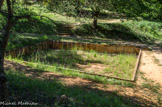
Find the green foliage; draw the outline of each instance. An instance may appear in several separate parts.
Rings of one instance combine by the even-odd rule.
[[[42,41],[44,41],[44,37],[46,40],[46,36],[34,37],[26,36],[19,34],[11,34],[9,39],[6,51],[15,49],[24,47],[29,46],[31,46]]]
[[[76,0],[78,1],[72,0],[63,0],[59,1],[53,0],[49,0],[48,4],[47,2],[47,7],[54,11],[60,12],[61,13],[65,13],[66,15],[77,16],[96,18],[101,14],[99,13],[103,10],[116,12],[120,14],[123,13],[128,17],[141,17],[145,19],[161,21],[162,19],[161,11],[162,7],[162,2],[158,0],[103,0],[105,1],[101,0]]]
[[[95,36],[105,38],[121,39],[129,40],[133,40],[137,39],[136,35],[134,34],[132,34],[132,33],[128,27],[123,27],[123,25],[119,24],[98,24],[98,26],[95,30],[91,25],[86,24],[84,25],[83,25],[80,27],[74,30],[75,34],[82,36],[93,36],[91,37]]]
[[[13,8],[14,8],[14,16],[21,16],[25,18],[21,18],[18,20],[14,20],[14,24],[12,28],[13,33],[14,32],[25,33],[30,33],[47,34],[57,34],[57,29],[59,28],[60,24],[59,22],[55,22],[51,19],[46,16],[41,16],[38,10],[41,9],[40,7],[36,9],[37,11],[34,10],[34,8],[35,6],[28,7],[27,5],[27,7],[18,3],[16,3]],[[4,27],[7,20],[5,15],[0,14],[0,29],[4,29],[2,28]]]
[[[155,39],[159,40],[157,39],[162,39],[162,33],[161,35],[162,30],[161,32],[162,27],[162,23],[158,22],[143,21],[129,21],[125,23],[123,23],[123,24],[130,27],[130,28],[138,34],[138,33],[142,35],[145,35],[148,39],[151,38],[155,40]]]
[[[2,30],[6,23],[6,17],[4,17],[1,13],[0,16],[0,30]]]
[[[73,32],[78,35],[83,36],[95,36],[104,38],[121,39],[126,40],[139,41],[147,43],[155,43],[157,41],[161,41],[162,39],[162,34],[161,30],[162,28],[162,24],[157,22],[141,21],[137,21],[131,20],[133,21],[128,21],[123,23],[113,24],[99,24],[97,28],[95,30],[91,25],[87,24],[82,25],[75,29],[74,30]]]
[[[13,30],[14,31],[22,33],[32,33],[47,34],[55,34],[57,33],[56,28],[57,30],[56,24],[45,18],[42,18],[38,16],[33,16],[29,19],[22,19],[20,20],[14,25]]]
[[[80,0],[74,1],[76,0],[63,0],[59,1],[53,0],[49,0],[48,4],[47,2],[47,7],[51,10],[55,12],[57,12],[65,14],[69,16],[77,17],[92,18],[94,19],[94,22],[97,20],[102,10],[106,9],[110,10],[108,9],[114,8],[111,6],[111,2],[108,0]],[[96,27],[97,21],[96,24],[93,25]]]
[[[40,39],[42,41],[44,41],[48,40],[48,36],[46,34],[45,36],[41,36]]]
[[[145,0],[141,1],[143,2],[143,8],[141,9],[145,8],[143,12],[142,11],[140,15],[145,18],[148,19],[152,20],[156,20],[161,21],[162,20],[162,16],[161,12],[162,8],[162,2],[159,0]]]
[[[114,2],[113,0],[113,6],[114,6],[116,11],[119,13],[124,13],[129,17],[143,17],[144,19],[153,20],[161,21],[162,19],[161,8],[162,10],[162,2],[159,0],[121,0],[123,1],[119,0],[115,0]]]
[[[103,75],[109,75],[122,78],[131,79],[133,75],[135,65],[136,61],[136,55],[127,55],[123,54],[115,55],[109,55],[106,53],[100,53],[91,50],[90,52],[83,51],[76,49],[72,49],[74,50],[59,50],[51,51],[53,50],[43,51],[38,51],[29,55],[22,56],[17,57],[19,58],[20,57],[20,59],[35,63],[50,65],[52,68],[52,66],[56,68],[59,67],[64,68],[65,71],[70,68],[73,72],[77,72],[80,73],[78,71],[92,72]],[[97,67],[101,67],[101,69],[96,70],[93,66],[95,63]],[[85,67],[89,67],[90,69],[88,70],[83,68]],[[44,67],[43,68],[44,70]],[[70,76],[70,73],[69,74]]]
[[[74,6],[75,3],[74,0],[69,0],[71,1],[67,0],[48,0],[48,2],[44,1],[45,4],[48,9],[52,11],[61,13],[72,14],[70,15],[74,14],[75,7]]]

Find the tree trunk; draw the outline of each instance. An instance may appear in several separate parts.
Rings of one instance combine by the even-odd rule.
[[[76,10],[78,16],[80,13],[80,2],[81,1],[77,0],[77,3]]]
[[[96,28],[97,28],[97,18],[94,18],[93,23],[93,27]]]
[[[5,101],[6,100],[8,95],[7,94],[7,83],[6,85],[7,81],[7,80],[5,76],[4,69],[4,53],[1,49],[0,51],[0,101]]]
[[[99,9],[95,10],[96,9],[92,9],[93,11],[93,16],[92,14],[93,18],[93,28],[97,29],[95,28],[97,28],[98,18],[100,11]]]
[[[12,24],[12,17],[13,17],[11,8],[11,4],[10,0],[6,0],[7,2],[8,14],[8,18],[6,26],[3,33],[2,34],[2,41],[0,41],[0,101],[5,101],[7,98],[8,97],[7,92],[7,80],[5,76],[4,67],[4,59],[5,51],[8,41],[10,31]]]

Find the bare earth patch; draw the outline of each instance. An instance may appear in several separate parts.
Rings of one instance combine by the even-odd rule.
[[[162,53],[153,52],[147,51],[143,51],[142,54],[141,63],[139,71],[143,72],[144,73],[146,78],[150,79],[158,83],[162,86],[162,66],[161,66],[158,64],[162,62],[156,62],[157,59],[158,61],[158,59],[162,61],[161,58],[162,60]]]
[[[93,71],[94,73],[98,72],[102,72],[107,66],[103,64],[95,63],[91,63],[90,65],[86,65],[76,64],[79,69],[85,71],[89,72]]]
[[[125,19],[117,19],[105,20],[99,19],[99,22],[102,23],[122,23],[120,22],[127,20]]]

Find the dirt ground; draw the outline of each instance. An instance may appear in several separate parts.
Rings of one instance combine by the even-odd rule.
[[[130,97],[130,100],[135,103],[135,102],[139,101],[144,103],[145,105],[149,106],[152,104],[159,104],[156,106],[162,106],[162,68],[161,64],[162,60],[162,51],[158,49],[157,51],[156,49],[152,51],[143,51],[142,54],[139,68],[136,83],[135,81],[135,86],[134,88],[126,87],[115,85],[103,84],[80,78],[76,77],[68,77],[60,75],[50,72],[42,72],[41,76],[39,73],[33,71],[35,71],[35,70],[23,65],[20,65],[20,64],[8,61],[5,61],[5,68],[8,69],[15,69],[20,71],[24,71],[27,76],[33,76],[42,79],[57,79],[62,81],[65,85],[70,86],[76,86],[87,87],[87,89],[97,89],[109,92],[114,92],[120,95]],[[147,82],[151,81],[151,85],[154,84],[159,84],[160,86],[159,92],[158,94],[154,92],[150,89],[149,88],[145,88],[144,89],[143,84],[149,83]]]
[[[102,72],[106,67],[106,65],[98,63],[92,63],[89,65],[76,64],[78,68],[84,71],[90,72],[93,71],[94,73],[97,72]]]
[[[151,80],[155,82],[160,84],[162,87],[162,53],[158,52],[144,51],[143,50],[142,54],[140,66],[139,71],[144,73],[146,78]],[[138,84],[141,84],[139,83],[141,82],[137,81]]]

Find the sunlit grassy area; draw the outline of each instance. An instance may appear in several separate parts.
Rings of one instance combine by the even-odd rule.
[[[109,78],[111,79],[109,79],[105,77],[98,76],[85,74],[84,73],[80,73],[77,71],[76,73],[76,70],[70,69],[65,69],[64,67],[56,66],[52,66],[44,64],[38,63],[28,62],[24,62],[23,60],[15,58],[5,58],[8,60],[16,63],[23,64],[23,65],[31,67],[31,68],[37,70],[35,71],[47,72],[51,72],[66,76],[71,77],[79,77],[85,79],[92,80],[92,81],[101,83],[108,84],[117,85],[127,87],[134,87],[134,83],[126,81],[119,80],[113,79]]]
[[[156,44],[161,45],[162,41],[162,30],[161,32],[162,27],[162,23],[158,22],[152,22],[143,20],[139,21],[133,20],[129,20],[131,21],[127,21],[120,23],[99,23],[97,28],[95,29],[89,24],[84,24],[75,28],[73,31],[76,34],[80,36],[87,37],[97,37],[113,39],[120,40],[118,39],[124,40],[138,42],[150,44]]]
[[[119,54],[115,55],[116,54],[113,55],[105,53],[100,53],[93,51],[88,52],[75,49],[71,50],[57,50],[39,51],[26,56],[20,56],[19,59],[38,64],[37,67],[40,63],[40,65],[51,65],[48,67],[57,68],[62,68],[62,70],[68,71],[70,69],[69,74],[70,72],[71,71],[80,73],[77,70],[86,72],[98,74],[108,76],[121,77],[119,78],[131,79],[133,75],[134,70],[136,61],[136,55]]]
[[[39,15],[48,17],[54,21],[57,22],[67,23],[71,24],[76,23],[81,23],[92,22],[92,19],[88,18],[83,18],[68,16],[67,17],[65,13],[58,14],[60,13],[50,11],[46,8],[43,6],[39,7],[41,6],[37,4],[35,4],[28,7],[28,8],[33,10],[33,12],[38,13],[39,13]]]
[[[119,40],[124,41],[133,41],[137,42],[150,44],[155,45],[162,45],[162,23],[160,22],[156,22],[144,20],[138,20],[140,21],[135,20],[131,20],[125,21],[121,23],[100,23],[100,20],[98,26],[96,29],[93,28],[91,23],[87,22],[85,22],[85,24],[79,26],[74,29],[69,29],[70,32],[73,32],[73,35],[77,35],[81,37],[81,38],[77,39],[77,38],[65,38],[59,36],[58,33],[60,30],[64,29],[65,24],[78,23],[88,19],[78,20],[77,18],[73,17],[68,17],[57,13],[53,13],[42,7],[42,8],[38,5],[34,6],[31,7],[35,9],[33,10],[31,9],[30,13],[34,15],[29,19],[22,19],[17,21],[13,26],[8,45],[7,50],[9,50],[17,48],[26,46],[46,40],[60,40],[64,39],[72,41],[78,41],[83,42],[83,38],[87,38],[91,37],[91,40],[88,41],[96,43],[101,42],[98,40],[93,40],[96,38],[101,38],[105,40],[113,39],[111,41]],[[6,22],[6,18],[4,16],[0,14],[0,29],[2,30]],[[20,33],[28,33],[32,35],[28,36],[30,35],[18,34]],[[47,36],[49,38],[43,38]]]
[[[135,21],[132,20],[122,23],[123,25],[128,27],[133,31],[135,32],[137,36],[140,35],[141,35],[146,38],[148,42],[152,41],[150,40],[159,41],[157,40],[162,41],[162,23],[160,22],[155,22],[143,20],[139,21]],[[140,39],[143,41],[146,41],[144,40]]]
[[[41,26],[37,27],[35,25],[29,24],[27,24],[24,28],[24,24],[18,25],[19,27],[14,30],[22,31],[22,32],[26,33],[30,32],[29,35],[26,35],[22,33],[18,34],[19,33],[12,33],[10,36],[9,42],[8,45],[7,50],[9,50],[17,48],[31,45],[42,41],[49,40],[61,40],[80,42],[100,43],[113,44],[117,44],[116,40],[124,41],[124,42],[128,41],[132,41],[150,44],[155,45],[162,45],[162,33],[161,28],[162,24],[157,22],[139,21],[129,21],[127,22],[126,22],[118,24],[99,24],[98,28],[96,30],[91,27],[93,26],[86,24],[88,25],[84,25],[77,27],[78,28],[72,30],[73,33],[80,36],[82,38],[66,37],[61,37],[55,32],[58,32],[61,27],[60,28],[55,26],[57,28],[49,29],[44,29],[43,27],[45,23],[42,23]],[[45,26],[52,26],[50,22]],[[33,33],[37,33],[39,34],[31,34]],[[43,34],[39,33],[41,32],[43,32]],[[87,38],[92,38],[90,39],[85,39]],[[29,22],[24,22],[27,23]],[[58,25],[61,26],[63,25]]]
[[[80,11],[78,11],[76,6],[74,11],[82,15],[77,16],[73,14],[71,15],[60,10],[50,9],[48,8],[46,3],[41,4],[36,2],[45,2],[42,0],[26,0],[27,4],[20,0],[7,0],[12,2],[11,5],[13,13],[13,16],[19,16],[12,19],[13,22],[9,34],[6,39],[8,44],[5,50],[8,55],[10,50],[16,50],[20,48],[31,46],[33,51],[35,48],[33,46],[45,41],[67,42],[76,43],[92,43],[106,45],[121,45],[137,46],[137,48],[141,48],[142,55],[137,68],[137,72],[134,73],[137,59],[137,55],[133,54],[116,54],[100,53],[93,50],[85,51],[87,49],[79,49],[76,47],[70,50],[60,49],[53,49],[35,51],[29,54],[23,55],[18,55],[17,57],[5,56],[4,65],[5,75],[7,78],[7,88],[9,93],[7,101],[12,102],[24,101],[37,103],[41,107],[151,107],[149,106],[157,107],[161,107],[162,103],[161,83],[159,82],[160,76],[159,78],[161,68],[160,61],[160,50],[157,48],[161,48],[162,44],[162,22],[158,22],[161,18],[160,12],[155,13],[160,10],[160,3],[157,1],[157,6],[148,6],[148,13],[141,9],[147,7],[143,7],[138,11],[146,12],[144,15],[148,17],[148,19],[140,17],[141,16],[133,17],[127,16],[119,11],[113,9],[100,11],[98,14],[92,13],[92,10],[86,6]],[[7,6],[5,2],[0,10],[0,46],[3,47],[5,42],[2,35],[6,26],[8,14],[7,13]],[[93,17],[99,18],[98,19],[96,28],[93,25]],[[117,3],[113,1],[109,2],[114,2],[115,6],[103,6],[109,8],[113,7],[117,8]],[[134,7],[130,5],[130,10],[134,15],[137,12],[132,11]],[[85,0],[80,0],[71,4],[78,4],[79,2],[85,2]],[[134,75],[136,73],[136,77],[134,81],[130,81]],[[44,0],[47,2],[58,2],[53,0]],[[157,71],[154,75],[150,75],[153,71]],[[132,0],[132,5],[137,2]],[[149,0],[143,0],[140,4],[145,1],[149,2]],[[90,12],[89,16],[83,15]],[[3,74],[1,81],[4,82]],[[152,1],[153,5],[157,0]],[[1,59],[3,59],[3,54],[1,54]],[[69,6],[65,7],[68,11]],[[157,53],[158,58],[154,57]],[[155,17],[149,17],[147,14]],[[0,106],[3,105],[0,100]],[[151,48],[155,51],[151,52]],[[19,20],[16,19],[20,16]],[[129,5],[126,5],[127,9]],[[20,17],[27,16],[24,18]],[[52,44],[49,45],[51,48]],[[122,5],[120,9],[122,10]],[[147,53],[146,50],[150,52]]]

